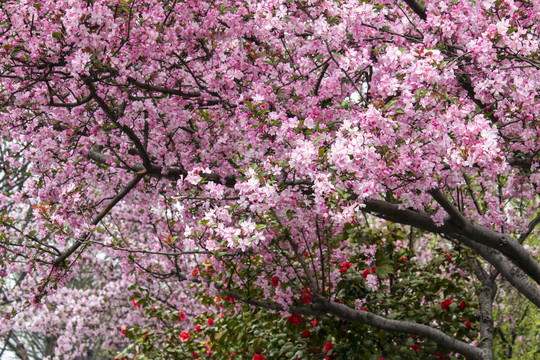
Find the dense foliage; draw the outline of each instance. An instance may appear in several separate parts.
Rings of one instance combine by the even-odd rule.
[[[540,113],[539,2],[506,0],[467,1],[199,0],[8,0],[0,2],[0,129],[2,133],[1,260],[4,317],[0,325],[5,344],[21,358],[94,359],[118,352],[118,358],[217,358],[272,359],[277,357],[343,359],[362,353],[372,359],[419,357],[493,359],[496,354],[534,356],[534,350],[515,346],[517,336],[535,338],[536,316],[540,301],[540,265],[537,260],[536,226],[540,220],[538,210]]]

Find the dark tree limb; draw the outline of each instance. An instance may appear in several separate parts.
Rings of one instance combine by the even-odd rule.
[[[122,191],[118,193],[100,213],[92,220],[91,225],[96,225],[109,213],[111,209],[129,193],[138,183],[144,176],[144,173],[141,172],[136,175],[127,185]],[[53,261],[53,266],[57,267],[78,249],[91,234],[91,232],[87,231],[82,239],[76,240],[74,244],[65,251]]]
[[[405,321],[387,319],[367,311],[361,311],[353,309],[345,305],[331,301],[319,295],[313,297],[314,304],[310,307],[289,306],[288,308],[284,308],[280,305],[272,302],[253,299],[230,291],[224,291],[225,295],[245,303],[251,305],[276,311],[287,311],[304,315],[317,316],[321,314],[330,314],[348,321],[362,323],[380,329],[392,332],[397,332],[411,334],[421,336],[431,340],[453,351],[457,352],[466,356],[470,359],[479,360],[490,360],[489,355],[483,350],[460,341],[450,336],[439,330],[426,325]]]

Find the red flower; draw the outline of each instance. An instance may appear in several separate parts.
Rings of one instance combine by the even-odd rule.
[[[313,326],[317,326],[317,322],[318,323],[316,318],[314,318],[311,322]]]
[[[417,353],[419,352],[419,348],[417,344],[413,344],[410,348]]]
[[[325,351],[324,349],[325,353],[326,353],[333,349],[334,349],[334,347],[332,343],[330,342],[326,342],[325,347],[324,345]]]
[[[299,314],[293,314],[288,318],[288,322],[294,325],[300,325],[302,321],[302,316]]]
[[[195,331],[199,333],[201,330],[201,326],[200,325],[196,325],[195,327]]]
[[[213,325],[214,320],[212,319],[214,318],[208,318],[207,323],[209,326]]]
[[[452,258],[450,254],[449,253],[445,253],[444,256],[448,261],[452,261]]]
[[[135,307],[140,309],[142,307],[136,302],[138,301],[134,299],[133,298],[132,303]]]
[[[190,334],[188,332],[184,332],[184,331],[180,333],[180,340],[183,342],[185,342],[189,340],[190,338]]]
[[[300,293],[304,295],[300,298],[300,301],[304,304],[309,304],[311,301],[312,297],[308,290],[305,289],[300,292]]]
[[[260,354],[255,354],[253,358],[253,360],[265,360],[265,356]]]
[[[398,258],[398,262],[399,261],[407,262],[408,260],[409,259],[405,256],[401,256],[403,257]]]
[[[271,278],[271,282],[270,280],[272,286],[277,287],[279,284],[279,278],[276,276],[275,276]]]
[[[179,315],[178,322],[180,322],[184,320],[185,320],[186,316],[186,315],[183,311],[179,311]]]
[[[463,301],[462,300],[459,304],[459,308],[462,310],[465,310],[466,306],[466,303]]]
[[[363,311],[367,311],[367,308],[363,307],[360,307],[360,310]]]
[[[193,357],[197,357],[198,355],[198,353],[197,352],[193,352]]]
[[[301,336],[304,338],[309,338],[311,334],[311,332],[310,331],[306,329],[307,330],[303,330]]]
[[[199,269],[198,268],[194,268],[192,271],[192,277],[197,277],[199,273]]]
[[[378,267],[374,266],[371,268],[371,272],[374,273],[376,272],[377,268]]]
[[[340,268],[339,272],[342,274],[346,273],[348,270],[348,268],[343,267],[341,268]]]
[[[371,274],[371,272],[369,268],[367,269],[366,269],[362,272],[362,276],[365,278],[367,278],[367,275]]]
[[[341,268],[344,268],[349,269],[352,265],[352,263],[346,261],[341,264]]]
[[[121,326],[121,333],[124,335],[126,335],[127,329],[127,327],[125,326]]]
[[[452,300],[451,299],[447,299],[443,301],[442,300],[441,307],[444,311],[449,311],[450,309],[450,304],[452,304]]]
[[[471,322],[470,321],[467,321],[466,320],[465,325],[467,328],[471,328]]]
[[[443,354],[440,352],[435,352],[437,353],[433,354],[439,358],[439,360],[445,360],[445,358],[444,354]]]

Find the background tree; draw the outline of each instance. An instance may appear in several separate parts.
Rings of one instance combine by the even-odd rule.
[[[540,219],[537,214],[539,85],[538,6],[535,2],[365,1],[118,1],[4,1],[0,6],[0,92],[2,133],[15,157],[7,159],[11,168],[27,162],[27,180],[2,195],[13,206],[3,211],[3,261],[5,284],[24,278],[18,286],[19,300],[7,303],[2,328],[7,334],[18,324],[26,324],[33,304],[44,317],[57,296],[81,302],[69,282],[87,278],[112,301],[109,307],[117,320],[125,314],[115,306],[134,300],[124,333],[136,343],[128,352],[152,351],[145,343],[176,335],[169,351],[187,352],[198,313],[208,317],[206,303],[193,302],[194,296],[227,298],[241,312],[251,306],[280,314],[292,325],[302,325],[305,317],[324,317],[326,335],[320,337],[320,356],[342,357],[329,339],[348,341],[332,332],[337,320],[350,323],[355,337],[368,325],[372,334],[403,333],[422,339],[408,346],[413,353],[460,353],[471,359],[492,359],[495,328],[492,314],[499,284],[508,284],[535,309],[540,305],[540,266],[526,243]],[[56,348],[56,358],[82,355],[88,344]],[[112,325],[100,330],[111,348],[125,340]],[[456,254],[443,255],[433,243],[456,249],[459,261],[453,268],[436,262],[456,258]],[[427,308],[424,313],[402,310],[398,295]],[[456,314],[476,309],[473,332]],[[95,327],[81,325],[81,337],[94,338]],[[371,351],[387,353],[388,342],[382,339]],[[222,338],[200,339],[211,350]],[[180,310],[191,317],[171,327]],[[468,299],[464,309],[449,293]],[[406,238],[408,252],[400,253]]]

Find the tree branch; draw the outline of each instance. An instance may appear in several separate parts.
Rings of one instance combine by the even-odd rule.
[[[91,223],[91,225],[96,225],[109,213],[111,209],[129,193],[138,183],[144,176],[144,173],[138,173],[127,185],[121,192],[117,194],[101,212],[95,217]],[[82,239],[76,240],[74,244],[65,251],[53,261],[53,266],[57,267],[80,247],[86,239],[90,236],[91,232],[87,231]]]
[[[313,298],[314,304],[310,307],[305,307],[291,306],[285,308],[278,304],[272,302],[257,300],[240,295],[231,291],[223,291],[227,296],[251,305],[276,311],[284,311],[306,315],[316,316],[325,313],[330,314],[345,320],[362,323],[380,329],[392,332],[398,332],[422,336],[435,342],[451,350],[464,355],[471,359],[488,360],[489,358],[485,352],[478,348],[457,340],[441,331],[426,325],[405,321],[387,319],[366,311],[355,310],[345,305],[331,301],[317,294]]]
[[[426,20],[427,18],[427,14],[425,8],[421,5],[415,0],[404,0],[404,1],[422,20]]]

